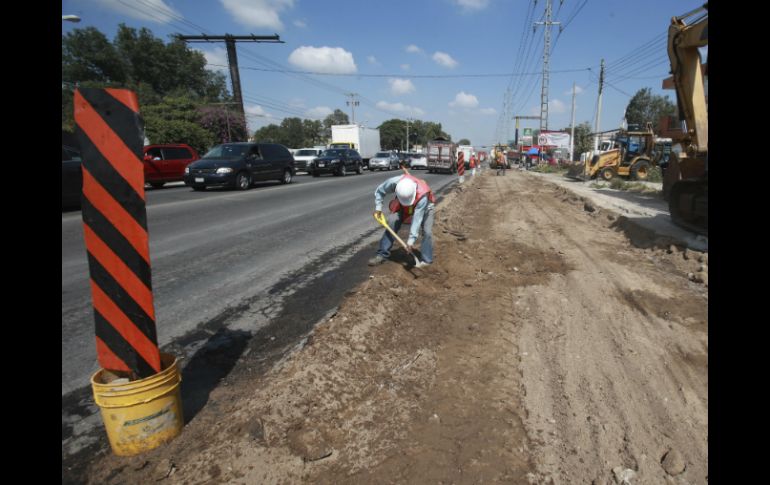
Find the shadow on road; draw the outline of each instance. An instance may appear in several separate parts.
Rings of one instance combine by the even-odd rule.
[[[222,379],[229,375],[252,336],[249,332],[241,330],[231,330],[223,327],[218,330],[193,356],[182,372],[182,378],[181,395],[185,424],[189,423],[207,403],[211,392],[217,387]]]

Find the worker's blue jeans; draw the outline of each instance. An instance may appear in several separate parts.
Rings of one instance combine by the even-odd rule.
[[[435,216],[435,206],[432,202],[426,209],[426,213],[422,222],[422,240],[419,251],[422,257],[421,260],[427,263],[433,263],[433,257],[432,230]],[[380,242],[377,254],[385,258],[389,258],[391,249],[395,239],[386,229]],[[401,211],[388,215],[388,224],[397,234],[402,224],[401,215]]]

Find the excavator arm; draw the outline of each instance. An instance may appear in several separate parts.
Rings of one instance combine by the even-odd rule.
[[[672,18],[668,31],[668,54],[670,59],[672,79],[676,92],[680,117],[686,124],[686,131],[681,142],[682,150],[677,153],[672,153],[663,177],[663,192],[669,203],[669,211],[673,222],[679,225],[703,234],[708,234],[708,124],[707,107],[702,64],[699,49],[708,45],[708,2],[701,7],[681,16]]]
[[[698,49],[708,45],[708,2],[701,7],[679,17],[673,17],[668,31],[668,51],[681,119],[686,122],[689,139],[689,151],[694,154],[707,152],[708,146],[708,124],[706,99],[703,78],[701,57]],[[690,24],[686,22],[695,18]]]

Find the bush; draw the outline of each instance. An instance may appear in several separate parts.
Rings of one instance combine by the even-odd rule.
[[[648,173],[648,177],[645,181],[652,182],[662,182],[662,171],[660,167],[659,166],[655,166],[650,169]]]
[[[564,172],[568,170],[568,166],[560,166],[556,165],[540,164],[542,165],[537,165],[533,168],[531,170],[535,172],[542,173],[560,173]]]

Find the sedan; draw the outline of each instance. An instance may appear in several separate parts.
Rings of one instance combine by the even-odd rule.
[[[421,168],[427,170],[428,166],[427,165],[427,156],[423,154],[416,153],[414,154],[410,154],[411,161],[410,162],[410,168],[415,169]]]
[[[376,170],[390,170],[399,168],[399,158],[397,154],[393,152],[379,152],[369,160],[369,170],[373,171]]]

